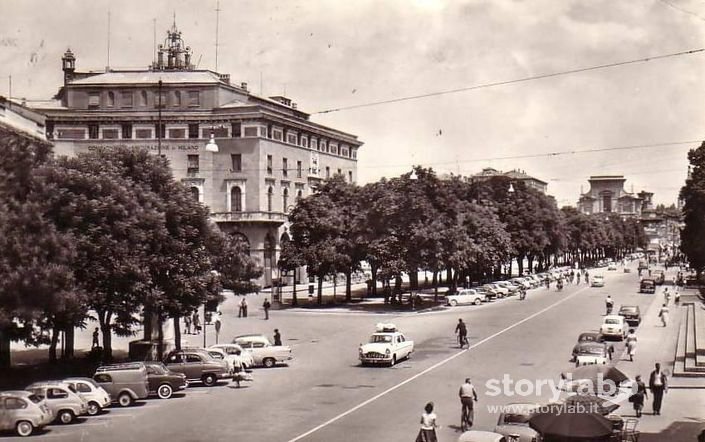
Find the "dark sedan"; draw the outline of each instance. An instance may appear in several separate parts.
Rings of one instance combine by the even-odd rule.
[[[178,373],[168,369],[163,363],[155,361],[149,361],[144,363],[146,367],[150,394],[155,394],[161,399],[167,399],[171,397],[174,391],[185,389],[188,385],[186,377],[183,373]]]
[[[637,326],[640,324],[641,318],[639,306],[629,305],[622,305],[619,310],[618,314],[624,317],[626,322],[631,326]]]
[[[577,342],[573,349],[572,354],[572,361],[575,362],[581,346],[581,344],[588,342],[593,342],[600,343],[604,342],[604,338],[601,333],[597,332],[584,332],[579,335]]]

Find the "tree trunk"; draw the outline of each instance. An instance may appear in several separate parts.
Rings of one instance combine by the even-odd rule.
[[[163,359],[164,339],[163,326],[163,322],[160,314],[156,314],[156,320],[158,329],[157,332],[157,360],[160,361]],[[203,332],[205,337],[205,317],[204,320],[204,328]]]
[[[65,330],[64,340],[65,342],[65,346],[64,359],[73,359],[75,355],[75,327],[72,325],[68,325]]]
[[[59,337],[61,331],[58,326],[54,326],[52,330],[52,334],[51,339],[49,350],[49,363],[52,364],[57,361],[57,348]]]
[[[317,301],[318,305],[322,305],[322,292],[323,280],[323,276],[318,274],[317,279],[318,277],[318,282]]]
[[[518,266],[518,271],[519,275],[523,275],[524,265],[524,260],[525,256],[523,255],[518,255],[516,259]],[[510,260],[509,265],[509,275],[511,278],[512,274],[512,260]]]
[[[292,306],[296,306],[298,305],[297,292],[297,279],[296,274],[297,270],[295,268],[294,273],[293,283],[292,298]]]
[[[145,305],[143,309],[143,340],[147,341],[151,341],[153,339],[154,319],[153,310],[151,306]]]
[[[176,350],[180,350],[181,348],[181,341],[180,320],[180,316],[175,316],[173,319],[173,323],[175,334],[175,346]]]
[[[103,362],[112,362],[112,338],[111,323],[112,312],[99,312],[98,314],[100,329],[101,329],[103,345]]]
[[[345,292],[346,302],[351,302],[352,300],[351,285],[351,276],[352,272],[348,269],[345,274],[346,280],[346,285]]]
[[[10,335],[7,330],[0,329],[0,368],[11,368],[11,359],[10,344],[11,342]]]
[[[528,265],[529,269],[528,269],[530,273],[534,273],[534,263],[535,257],[532,255],[531,254],[528,258]],[[523,273],[520,274],[523,275]]]

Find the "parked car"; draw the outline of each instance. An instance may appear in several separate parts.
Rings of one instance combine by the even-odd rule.
[[[639,326],[641,319],[640,310],[639,306],[635,305],[621,305],[618,314],[624,317],[626,322],[631,326]]]
[[[503,435],[498,433],[485,431],[471,430],[462,433],[458,439],[458,442],[508,442],[507,438]]]
[[[571,361],[575,362],[579,346],[583,343],[590,342],[595,342],[599,343],[604,342],[604,337],[598,332],[584,332],[579,335],[577,342],[573,349],[572,353],[572,357]]]
[[[484,287],[487,287],[491,289],[494,289],[497,294],[497,298],[501,298],[509,295],[509,289],[500,285],[496,283],[489,283],[484,285]]]
[[[652,270],[650,276],[651,279],[653,279],[656,285],[663,285],[665,282],[665,274],[663,270]]]
[[[25,437],[30,436],[36,429],[40,429],[52,422],[54,417],[45,400],[33,393],[28,391],[4,391],[0,393],[0,430],[14,430],[18,436]]]
[[[93,377],[94,381],[108,392],[113,402],[117,402],[120,406],[125,407],[132,405],[135,401],[147,398],[149,393],[149,385],[147,371],[143,362],[134,362],[128,363],[107,365],[99,367]]]
[[[616,337],[621,341],[626,337],[627,331],[627,325],[625,320],[622,316],[616,315],[608,315],[603,318],[603,323],[600,329],[601,334],[606,337]]]
[[[244,350],[240,345],[236,344],[216,344],[208,348],[211,349],[221,349],[227,354],[238,358],[243,369],[247,369],[254,366],[254,360],[251,353]]]
[[[446,302],[448,306],[454,306],[472,304],[476,305],[480,305],[484,301],[488,301],[487,297],[485,293],[481,293],[473,289],[461,289],[455,294],[450,295],[446,295]]]
[[[274,346],[266,336],[259,334],[240,335],[233,339],[233,344],[238,344],[246,351],[252,355],[255,366],[263,366],[267,368],[273,367],[278,363],[286,363],[293,359],[292,351],[290,347],[285,345],[279,346]]]
[[[215,386],[218,380],[222,380],[231,377],[231,372],[226,361],[216,359],[205,350],[201,349],[183,349],[179,350],[173,350],[164,358],[163,362],[168,369],[178,373],[183,373],[189,382],[201,382],[206,386]]]
[[[656,286],[655,282],[651,279],[643,279],[642,281],[641,279],[639,291],[641,293],[649,293],[654,294],[656,289],[655,286]]]
[[[414,349],[414,344],[413,340],[407,340],[405,336],[395,328],[397,327],[392,324],[378,324],[376,332],[372,334],[366,344],[360,344],[359,349],[359,358],[362,365],[371,364],[387,364],[391,366],[395,365],[401,359],[410,357]]]
[[[607,363],[609,357],[607,344],[603,342],[584,342],[577,345],[577,348],[575,354],[575,360],[576,366],[599,364],[602,365]]]
[[[610,262],[609,264],[608,262],[607,270],[610,271],[616,271],[617,269],[617,264],[614,262]]]
[[[508,295],[514,295],[520,292],[521,290],[520,286],[514,284],[508,281],[495,281],[494,283],[498,285],[507,289],[508,291]]]
[[[78,395],[72,388],[60,381],[46,381],[33,383],[24,389],[40,398],[44,399],[47,406],[57,421],[63,424],[68,424],[74,421],[76,417],[87,414],[88,410],[88,406],[86,400]]]
[[[496,293],[493,292],[487,288],[483,287],[485,286],[481,286],[479,287],[475,287],[472,289],[486,298],[484,299],[488,302],[492,300],[496,297]]]
[[[529,289],[534,288],[534,286],[531,281],[530,283],[530,278],[516,277],[509,280],[512,284],[519,286],[521,288],[525,289]]]
[[[485,284],[480,287],[479,288],[486,291],[491,295],[490,299],[501,298],[505,297],[505,292],[509,292],[505,289],[499,287],[493,284]]]
[[[111,400],[110,396],[106,390],[96,383],[93,379],[85,377],[74,377],[63,379],[63,383],[71,386],[81,396],[87,401],[88,407],[87,413],[91,416],[99,414],[102,410],[111,404]]]
[[[605,283],[603,275],[593,275],[591,283],[591,287],[604,287]]]
[[[529,426],[529,420],[532,415],[541,405],[534,403],[513,403],[502,407],[502,411],[499,416],[494,432],[508,437],[513,435],[515,442],[536,442],[538,433]]]
[[[154,361],[147,361],[145,365],[147,373],[150,394],[155,394],[161,399],[168,399],[172,397],[174,391],[183,390],[189,385],[185,374],[175,372],[167,368],[162,362]]]

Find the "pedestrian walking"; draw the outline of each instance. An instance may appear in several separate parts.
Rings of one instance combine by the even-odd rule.
[[[667,306],[670,302],[670,294],[667,287],[665,289],[664,287],[663,293],[665,301],[665,303]]]
[[[589,274],[586,269],[584,276],[585,283],[588,284],[589,282]]]
[[[637,342],[637,337],[634,329],[630,329],[628,334],[626,338],[626,343],[627,351],[631,362],[632,361],[635,354]]]
[[[92,345],[91,350],[95,349],[93,348],[98,348],[100,347],[99,342],[99,329],[100,328],[96,327],[92,335]]]
[[[676,287],[674,297],[674,302],[678,307],[680,300],[680,293],[678,287]]]
[[[201,328],[200,316],[199,315],[197,311],[194,311],[192,318],[192,322],[195,334],[200,334]]]
[[[436,428],[440,428],[437,422],[437,417],[434,411],[434,406],[433,402],[430,402],[425,405],[423,414],[422,414],[420,422],[421,426],[415,442],[437,442]]]
[[[455,332],[458,336],[458,340],[461,350],[466,344],[470,345],[467,338],[467,329],[466,325],[460,317],[456,326]]]
[[[644,383],[640,375],[637,375],[635,379],[636,383],[637,391],[628,399],[632,402],[637,418],[640,418],[642,415],[643,406],[646,398],[648,397],[646,385]]]
[[[612,361],[614,352],[614,346],[612,345],[610,345],[607,350],[608,354],[608,357],[610,361]]]
[[[474,418],[474,402],[478,402],[478,397],[475,389],[471,382],[471,378],[466,378],[464,383],[461,386],[459,390],[459,395],[461,402],[461,431],[468,431],[473,426]]]
[[[651,372],[649,380],[649,389],[653,396],[653,411],[654,415],[660,415],[663,396],[667,391],[667,375],[661,371],[660,363],[656,363],[654,371]]]
[[[216,344],[218,344],[219,336],[221,328],[221,320],[219,316],[219,314],[218,313],[215,319],[214,324],[214,325],[216,336]]]
[[[278,329],[274,329],[274,346],[282,346],[281,334],[280,333]]]
[[[248,308],[247,301],[245,296],[243,296],[240,302],[240,309],[242,316],[243,317],[247,317],[247,312]]]
[[[265,320],[268,320],[269,318],[269,309],[271,308],[271,304],[267,297],[265,299],[263,304],[263,308],[265,313]]]
[[[185,334],[191,334],[191,316],[192,315],[188,314],[184,316]]]
[[[604,315],[609,315],[611,314],[613,310],[614,302],[610,295],[609,294],[605,300],[606,314]]]
[[[658,315],[661,320],[663,327],[666,327],[668,323],[669,309],[665,303],[664,303],[661,309],[660,310]]]

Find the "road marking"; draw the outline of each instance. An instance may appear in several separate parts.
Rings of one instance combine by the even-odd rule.
[[[367,405],[392,392],[422,376],[444,365],[465,353],[477,347],[538,316],[572,298],[582,291],[591,288],[588,286],[579,289],[574,293],[569,295],[541,310],[489,336],[460,351],[395,385],[353,407],[304,433],[288,441],[289,442],[296,442],[333,423]]]

